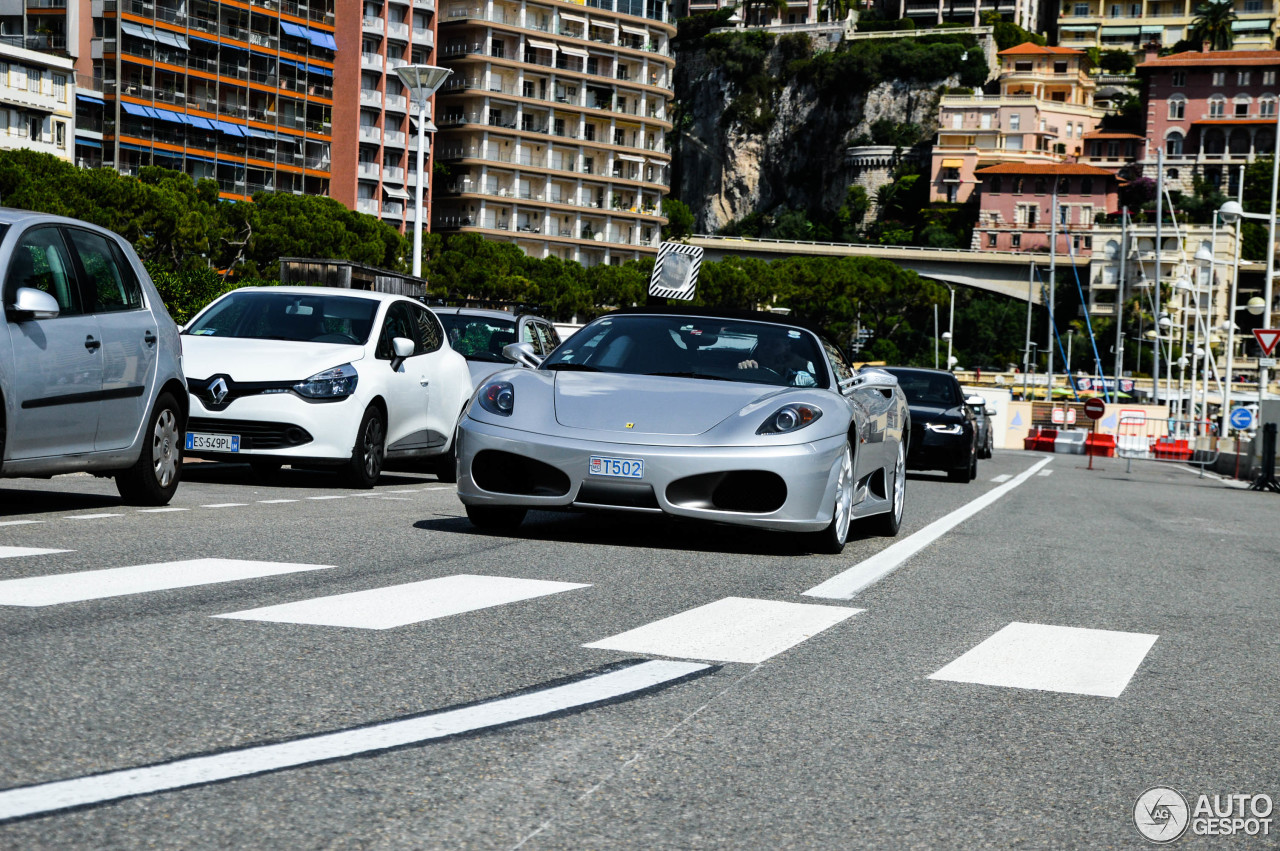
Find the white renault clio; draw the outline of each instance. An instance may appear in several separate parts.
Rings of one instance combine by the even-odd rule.
[[[188,456],[227,461],[244,458],[258,473],[272,473],[281,466],[338,466],[350,486],[368,488],[376,483],[386,459],[417,459],[434,462],[440,478],[453,481],[455,429],[472,388],[466,360],[450,348],[438,318],[419,302],[403,296],[336,288],[284,286],[240,289],[222,296],[199,313],[184,330],[184,363],[191,403],[186,446]]]

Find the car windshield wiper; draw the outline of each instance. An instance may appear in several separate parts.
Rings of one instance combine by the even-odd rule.
[[[667,377],[678,377],[713,380],[728,381],[734,380],[718,375],[687,371],[671,371],[669,372],[664,372],[644,373],[644,375]]]
[[[559,362],[543,366],[550,371],[601,371],[596,367],[580,363]]]

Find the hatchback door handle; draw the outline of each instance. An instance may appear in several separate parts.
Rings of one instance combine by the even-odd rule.
[[[424,387],[425,387],[429,386],[429,382],[430,383],[428,379],[423,379],[421,380],[420,381],[420,385]]]
[[[100,341],[98,341],[91,335],[87,336],[84,344],[87,350],[97,350],[101,345]]]
[[[150,330],[147,330],[144,335],[144,342],[148,345],[153,345],[157,342],[157,338],[154,332]]]

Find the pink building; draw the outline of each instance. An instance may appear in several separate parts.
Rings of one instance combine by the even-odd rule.
[[[1088,256],[1092,250],[1091,232],[1097,216],[1116,210],[1118,206],[1118,180],[1111,171],[1079,163],[1004,163],[977,170],[981,205],[978,223],[974,232],[973,248],[1000,251],[1048,252],[1052,225],[1052,200],[1056,181],[1058,200],[1058,254]]]
[[[931,162],[931,201],[964,204],[978,185],[977,169],[1009,161],[1048,164],[1070,160],[1082,155],[1085,135],[1096,130],[1105,111],[1094,106],[1095,82],[1089,74],[1089,60],[1084,51],[1026,43],[1000,52],[1000,95],[942,95],[940,107],[940,127]]]
[[[1147,80],[1147,115],[1146,134],[1149,144],[1144,166],[1148,176],[1155,176],[1156,150],[1164,149],[1166,173],[1173,185],[1188,191],[1195,175],[1234,194],[1240,168],[1260,156],[1269,156],[1274,148],[1277,113],[1277,70],[1280,66],[1280,50],[1259,50],[1255,51],[1187,52],[1157,58],[1151,50],[1137,69]]]

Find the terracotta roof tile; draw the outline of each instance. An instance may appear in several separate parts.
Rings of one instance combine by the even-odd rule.
[[[1267,50],[1245,51],[1211,51],[1207,52],[1189,51],[1149,60],[1138,65],[1137,70],[1151,70],[1163,68],[1205,66],[1275,65],[1280,64],[1280,50]]]
[[[1084,56],[1086,51],[1069,48],[1040,46],[1032,42],[1026,42],[999,52],[999,56],[1010,55],[1075,55]]]
[[[1098,176],[1103,177],[1114,176],[1113,172],[1092,166],[1078,163],[1015,163],[1011,162],[991,166],[976,170],[974,175],[1020,174],[1018,175]]]

